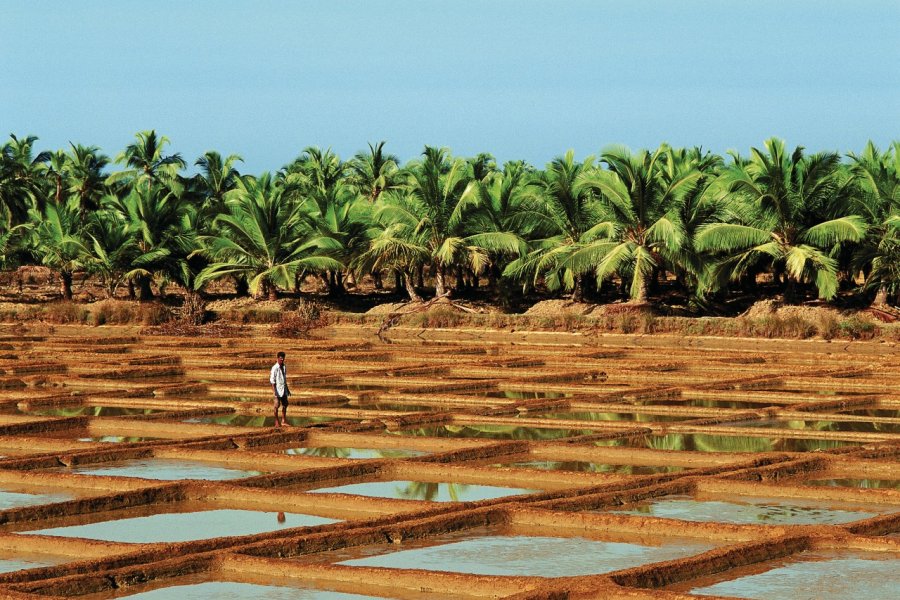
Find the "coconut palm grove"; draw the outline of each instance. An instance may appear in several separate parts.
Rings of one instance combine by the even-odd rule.
[[[305,280],[314,277],[335,298],[367,276],[375,289],[391,289],[415,302],[432,297],[478,293],[499,306],[509,307],[526,293],[585,302],[655,304],[663,296],[675,298],[693,314],[709,314],[732,295],[775,296],[790,304],[817,299],[856,305],[896,303],[900,292],[900,141],[883,150],[872,144],[842,152],[810,151],[773,137],[746,152],[722,156],[697,148],[607,146],[595,156],[577,157],[570,150],[543,166],[514,160],[499,165],[489,153],[460,158],[447,149],[426,146],[418,158],[403,163],[379,142],[348,158],[313,146],[305,149],[290,163],[266,173],[243,173],[241,157],[210,151],[192,161],[168,150],[171,141],[154,131],[144,131],[114,157],[97,147],[74,144],[58,150],[40,149],[38,137],[11,135],[0,151],[0,258],[3,269],[42,264],[58,276],[61,298],[71,299],[75,274],[90,275],[112,296],[118,293],[137,300],[150,300],[161,283],[173,284],[199,298],[214,281],[232,284],[237,293],[272,299],[298,291]]]

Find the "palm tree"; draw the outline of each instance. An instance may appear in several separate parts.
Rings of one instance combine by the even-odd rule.
[[[466,235],[464,220],[469,204],[463,200],[467,188],[472,180],[470,165],[464,159],[451,159],[447,149],[426,147],[423,153],[424,159],[409,166],[404,191],[378,209],[376,221],[401,224],[391,232],[402,235],[408,249],[417,248],[419,259],[424,258],[421,249],[426,250],[433,269],[437,297],[447,295],[446,270],[455,265],[467,267],[478,274],[489,264],[489,252],[519,252],[521,242],[515,235],[502,232],[482,232]]]
[[[50,153],[46,151],[34,155],[33,146],[38,137],[34,136],[27,136],[21,139],[11,133],[10,140],[0,147],[0,210],[0,214],[8,228],[26,222],[28,218],[28,211],[35,206],[39,209],[43,209],[43,199],[41,194],[43,165],[50,157]]]
[[[108,298],[113,298],[118,288],[125,280],[132,267],[141,254],[136,238],[132,233],[124,216],[118,211],[107,208],[90,214],[86,223],[85,244],[87,249],[85,266],[90,273],[99,277],[102,284],[106,290]]]
[[[304,213],[288,200],[285,186],[271,177],[267,172],[258,178],[246,177],[238,181],[236,189],[226,195],[227,212],[216,217],[217,234],[200,237],[203,251],[213,262],[196,277],[195,286],[198,290],[206,282],[228,275],[248,277],[250,290],[255,295],[276,299],[278,286],[291,287],[299,270],[319,271],[342,268],[341,263],[331,257],[321,256],[323,252],[341,249],[333,239],[316,236]]]
[[[151,284],[154,274],[161,273],[168,275],[180,269],[180,263],[186,259],[184,248],[189,245],[184,239],[194,234],[185,228],[185,216],[189,207],[183,196],[164,186],[155,184],[148,187],[143,185],[135,186],[123,199],[113,195],[106,196],[107,208],[117,210],[123,217],[139,251],[125,277],[136,282],[139,287],[139,300],[146,301],[153,299]]]
[[[80,208],[77,197],[73,197],[63,203],[48,202],[42,213],[36,208],[31,209],[30,218],[35,225],[32,231],[31,249],[35,256],[40,258],[41,263],[59,273],[61,281],[61,291],[63,299],[72,300],[72,280],[74,272],[84,266],[87,252],[82,235]]]
[[[399,160],[395,155],[385,154],[384,149],[385,141],[380,141],[374,146],[369,142],[369,152],[358,152],[348,164],[350,183],[358,189],[360,194],[365,195],[372,203],[376,202],[382,192],[397,188],[399,181]]]
[[[504,276],[523,282],[524,287],[534,286],[542,279],[549,290],[564,288],[573,290],[573,300],[582,301],[584,297],[584,275],[589,269],[582,271],[571,269],[579,266],[578,261],[570,261],[572,255],[608,234],[608,226],[604,223],[598,229],[597,224],[602,222],[602,207],[589,186],[581,185],[578,180],[583,172],[592,168],[594,157],[587,157],[583,163],[575,162],[574,151],[570,150],[562,157],[558,157],[548,164],[539,181],[543,203],[536,206],[537,212],[529,216],[534,237],[529,243],[530,249],[528,254],[511,262],[504,272]]]
[[[521,161],[512,161],[505,164],[502,171],[488,172],[483,178],[474,180],[467,188],[461,201],[470,208],[466,220],[466,232],[477,233],[507,233],[517,236],[520,240],[520,250],[514,254],[499,252],[490,253],[490,263],[488,271],[491,287],[495,286],[510,258],[514,258],[527,252],[524,240],[530,237],[544,215],[540,209],[539,189],[533,169]]]
[[[232,154],[224,158],[216,151],[208,151],[195,161],[195,165],[199,167],[201,171],[192,179],[196,192],[201,196],[200,221],[201,226],[212,221],[219,214],[225,210],[225,195],[230,191],[235,188],[240,175],[234,164],[244,161],[239,155]]]
[[[177,178],[179,170],[185,168],[186,164],[179,154],[167,155],[163,154],[164,147],[170,142],[166,136],[158,136],[154,130],[140,132],[136,134],[136,142],[128,145],[115,159],[115,163],[125,165],[126,169],[111,174],[105,182],[109,185],[123,183],[128,187],[135,187],[140,184],[151,189],[156,183],[163,184],[179,194],[181,190]]]
[[[652,153],[645,150],[633,154],[625,147],[612,147],[603,152],[601,159],[610,168],[585,170],[579,178],[578,184],[594,192],[598,197],[607,218],[606,222],[595,225],[594,230],[604,231],[604,236],[586,244],[563,263],[577,273],[594,269],[600,283],[616,274],[623,280],[631,279],[630,296],[635,303],[646,303],[651,282],[659,271],[669,265],[679,264],[689,240],[682,214],[687,197],[695,192],[703,174],[692,162],[678,159],[678,154],[665,144]]]
[[[786,280],[785,298],[789,301],[795,300],[796,284],[814,283],[820,298],[831,299],[836,295],[838,287],[837,262],[833,256],[844,243],[862,241],[866,230],[865,221],[859,216],[841,214],[841,207],[847,205],[848,186],[841,184],[836,175],[840,160],[835,153],[820,153],[805,157],[801,146],[788,155],[783,141],[773,138],[765,141],[765,152],[753,147],[749,161],[734,164],[722,174],[720,183],[730,195],[737,222],[709,224],[698,233],[696,244],[698,250],[707,252],[717,259],[709,274],[708,289],[718,289],[727,279],[738,280],[760,264],[773,266],[777,277],[783,273]]]
[[[900,142],[894,142],[887,152],[882,153],[870,140],[861,155],[849,154],[852,161],[851,172],[858,190],[854,197],[854,210],[864,217],[868,225],[867,236],[855,252],[853,263],[856,268],[866,273],[865,288],[876,290],[874,304],[887,304],[888,294],[900,294]]]
[[[70,143],[71,148],[67,155],[64,167],[67,176],[68,186],[67,192],[78,197],[82,211],[96,211],[100,205],[100,200],[106,192],[103,171],[109,163],[109,158],[100,152],[96,146],[85,146]]]

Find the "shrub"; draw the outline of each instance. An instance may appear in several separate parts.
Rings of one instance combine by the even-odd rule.
[[[296,310],[290,311],[285,311],[280,314],[280,321],[272,327],[272,334],[279,337],[298,338],[308,337],[310,332],[327,324],[327,319],[319,307],[314,303],[301,300],[298,304]]]
[[[857,315],[855,315],[840,321],[839,328],[842,336],[856,340],[866,340],[874,338],[876,330],[876,325],[872,322]]]
[[[837,318],[829,312],[821,314],[818,319],[817,327],[819,335],[824,339],[829,340],[838,336],[840,332],[840,325]]]
[[[87,322],[89,315],[89,311],[69,301],[49,303],[43,310],[43,318],[48,322],[58,324],[63,324],[78,323],[82,324]]]

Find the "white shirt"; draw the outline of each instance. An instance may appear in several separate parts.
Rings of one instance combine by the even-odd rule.
[[[277,363],[272,368],[270,374],[270,384],[274,384],[279,397],[283,397],[286,391],[289,393],[286,381],[286,366],[284,366],[284,371],[282,371],[282,367]]]

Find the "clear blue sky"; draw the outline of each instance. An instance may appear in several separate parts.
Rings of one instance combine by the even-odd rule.
[[[244,156],[243,173],[278,169],[308,146],[331,147],[345,159],[379,139],[404,161],[417,156],[425,144],[447,146],[458,156],[491,151],[500,161],[521,158],[539,166],[570,148],[581,158],[615,142],[635,148],[656,147],[660,142],[742,152],[774,135],[812,150],[859,151],[870,138],[883,148],[900,135],[900,0],[741,1],[473,0],[424,1],[152,0],[0,0],[0,136],[37,134],[39,149],[66,148],[68,141],[97,146],[113,157],[142,129],[157,129],[190,164],[207,149]]]

